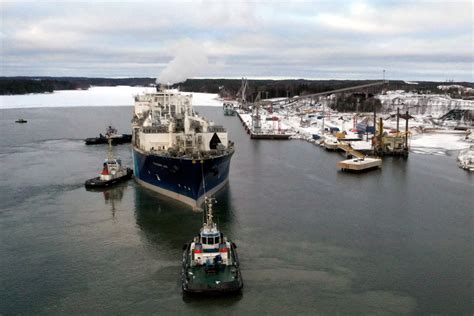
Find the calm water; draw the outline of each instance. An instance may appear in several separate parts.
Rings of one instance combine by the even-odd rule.
[[[199,108],[200,113],[226,125],[237,147],[231,167],[230,183],[218,196],[217,215],[220,227],[238,244],[245,284],[243,294],[237,297],[202,299],[182,298],[180,286],[181,245],[199,232],[201,215],[178,203],[165,199],[130,182],[108,192],[87,192],[82,183],[99,171],[106,147],[85,146],[81,139],[96,135],[112,122],[121,132],[130,132],[131,107],[81,108],[0,110],[0,314],[196,314],[227,312],[234,314],[286,314],[291,313],[334,314],[473,314],[473,176],[456,167],[454,157],[412,154],[408,160],[386,159],[382,170],[360,175],[337,172],[336,164],[342,157],[301,141],[251,141],[244,132],[237,117],[223,117],[220,108]],[[131,163],[130,146],[122,145],[114,148],[127,165]],[[12,123],[20,116],[30,121],[23,125]]]

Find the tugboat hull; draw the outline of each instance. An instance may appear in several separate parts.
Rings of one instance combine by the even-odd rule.
[[[100,177],[93,178],[86,181],[85,183],[85,187],[88,188],[104,188],[109,187],[127,180],[131,178],[133,174],[133,173],[132,169],[128,168],[127,167],[127,172],[124,176],[105,181],[101,180],[100,181]]]
[[[214,295],[235,294],[240,293],[243,287],[243,281],[238,263],[238,259],[235,247],[231,245],[234,260],[237,264],[216,268],[216,270],[212,273],[207,272],[205,266],[192,266],[189,264],[190,260],[189,256],[190,250],[190,244],[187,244],[183,253],[182,270],[182,287],[183,293],[190,295]]]
[[[132,136],[131,134],[122,134],[121,136],[115,137],[110,138],[112,143],[112,145],[122,144],[131,142]],[[108,138],[106,137],[96,137],[94,138],[87,138],[84,140],[86,145],[108,144]]]

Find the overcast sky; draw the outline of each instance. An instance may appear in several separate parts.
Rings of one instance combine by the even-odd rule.
[[[52,76],[130,77],[137,76],[157,77],[162,81],[174,82],[193,77],[232,77],[343,79],[377,79],[382,77],[382,69],[386,70],[388,79],[473,81],[473,14],[474,1],[236,1],[95,1],[1,1],[1,75]]]

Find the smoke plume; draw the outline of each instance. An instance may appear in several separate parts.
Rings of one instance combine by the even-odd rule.
[[[187,39],[178,43],[173,49],[176,53],[174,58],[159,75],[156,81],[157,83],[168,84],[172,84],[186,80],[188,78],[199,76],[208,66],[208,58],[203,46],[189,39]]]

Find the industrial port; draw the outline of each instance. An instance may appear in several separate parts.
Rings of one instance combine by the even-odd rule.
[[[346,159],[337,163],[337,168],[343,171],[364,171],[382,168],[382,159],[386,156],[398,156],[407,159],[410,153],[412,139],[416,140],[416,147],[452,150],[451,146],[445,146],[446,142],[458,144],[462,149],[458,156],[458,166],[469,171],[474,171],[474,152],[473,143],[474,113],[474,101],[470,99],[453,99],[445,95],[408,93],[390,90],[390,82],[386,80],[313,94],[283,98],[262,99],[263,92],[259,91],[252,103],[247,100],[248,81],[243,77],[241,86],[234,101],[234,110],[251,139],[289,140],[294,139],[304,140],[328,150],[343,153]],[[330,107],[339,96],[362,95],[372,95],[382,103],[382,111],[378,113],[374,106],[374,112],[340,112]],[[224,111],[228,113],[230,103],[227,101]],[[357,98],[356,110],[361,99]],[[439,89],[451,87],[441,85]],[[454,88],[465,89],[461,85]]]

